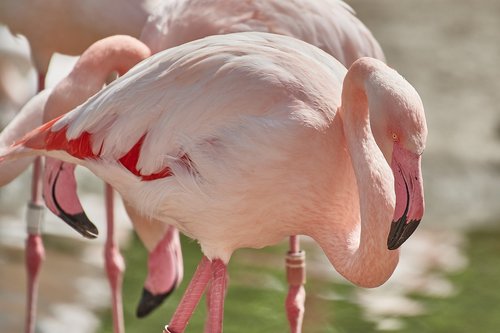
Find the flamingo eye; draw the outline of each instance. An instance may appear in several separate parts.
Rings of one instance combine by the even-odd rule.
[[[392,136],[393,141],[395,142],[399,140],[398,135],[395,133],[393,133]]]

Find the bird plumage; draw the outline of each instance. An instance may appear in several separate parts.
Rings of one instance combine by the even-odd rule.
[[[292,234],[307,234],[317,240],[335,267],[350,280],[361,285],[378,285],[389,277],[397,262],[398,252],[388,250],[385,243],[394,209],[394,179],[389,165],[377,145],[365,119],[354,132],[346,121],[349,117],[341,107],[341,92],[346,69],[336,60],[317,48],[293,38],[263,33],[240,33],[221,36],[213,36],[164,51],[143,61],[125,75],[62,118],[30,134],[15,150],[46,149],[47,138],[63,130],[67,142],[77,146],[82,142],[89,146],[88,156],[72,156],[54,145],[45,154],[84,165],[115,187],[128,202],[153,217],[171,223],[184,233],[198,240],[206,256],[227,262],[235,249],[242,247],[261,247],[273,244]],[[135,167],[139,175],[119,161],[142,139],[143,140]],[[168,175],[147,181],[140,178],[166,169],[171,170]],[[369,188],[358,192],[358,180],[365,181]],[[374,71],[393,73],[384,64]],[[375,61],[363,60],[356,69]],[[365,179],[356,174],[358,168],[362,170]]]
[[[357,19],[351,7],[342,1],[338,0],[250,0],[246,1],[232,0],[173,0],[162,3],[149,18],[142,31],[141,40],[148,45],[153,53],[197,39],[211,35],[250,31],[266,32],[290,36],[305,41],[322,49],[335,57],[348,68],[357,59],[363,56],[370,56],[384,61],[384,55],[378,43],[364,24]]]

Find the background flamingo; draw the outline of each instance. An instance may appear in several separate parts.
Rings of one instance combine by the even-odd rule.
[[[149,46],[153,54],[172,47],[207,36],[247,31],[260,31],[285,35],[297,38],[323,49],[341,62],[347,68],[358,58],[368,56],[385,61],[383,52],[379,44],[364,24],[356,18],[352,9],[341,0],[322,0],[318,1],[298,0],[253,0],[249,1],[231,0],[175,0],[163,3],[154,14],[149,17],[140,39]],[[288,282],[290,286],[286,302],[287,313],[292,332],[299,333],[301,329],[304,311],[305,293],[305,253],[300,250],[298,238],[293,235],[290,239],[290,250],[286,260]]]
[[[84,53],[69,76],[57,85],[47,103],[44,116],[45,121],[55,118],[77,106],[98,91],[112,72],[117,71],[120,75],[124,73],[139,61],[150,55],[149,48],[134,38],[125,36],[114,36],[106,38],[95,43]],[[125,207],[130,216],[135,228],[151,255],[149,260],[157,264],[149,264],[149,273],[145,283],[145,289],[138,310],[138,316],[145,316],[160,304],[162,300],[168,296],[182,280],[183,272],[179,236],[170,232],[166,232],[166,225],[154,220],[148,220],[125,202]],[[89,223],[76,196],[76,184],[73,172],[74,167],[68,166],[49,158],[46,163],[46,168],[51,171],[46,174],[45,199],[49,208],[78,230],[83,231],[84,236],[88,231]],[[114,294],[118,298],[118,290],[121,290],[121,284],[123,265],[118,263],[123,261],[114,242],[108,242],[105,253],[108,273]],[[67,201],[72,198],[67,208],[62,211],[56,207],[61,200]],[[113,301],[114,309],[121,309],[121,300]],[[76,218],[72,218],[71,214],[67,214],[67,210],[76,212]],[[66,180],[63,182],[56,182],[55,177]],[[113,205],[107,204],[107,209],[112,210]],[[107,188],[106,192],[111,196],[111,191]],[[108,231],[108,238],[114,234]],[[112,229],[112,221],[107,226]],[[151,290],[156,294],[147,294]]]
[[[114,36],[99,41],[91,45],[82,55],[70,74],[56,86],[47,101],[44,111],[44,121],[50,120],[74,108],[101,89],[109,75],[115,71],[122,75],[137,63],[150,55],[149,49],[132,37],[126,36]],[[68,165],[64,166],[58,161],[47,157],[45,168],[44,197],[48,208],[77,230],[86,230],[82,234],[87,237],[96,237],[97,229],[90,222],[84,213],[74,190],[76,183],[73,176],[74,167]],[[105,247],[105,265],[112,292],[114,332],[124,332],[124,326],[121,295],[122,279],[125,264],[116,244],[114,237],[113,204],[113,190],[107,185],[105,190],[106,202],[107,237]],[[69,176],[64,174],[70,172]]]
[[[7,25],[13,33],[24,35],[29,42],[33,62],[38,73],[38,91],[42,91],[45,86],[45,79],[51,57],[56,52],[71,55],[81,54],[92,43],[105,37],[117,34],[126,34],[138,37],[146,18],[157,4],[159,0],[115,0],[102,2],[98,0],[84,1],[66,1],[62,3],[56,0],[36,2],[25,0],[5,0],[0,3],[0,23]],[[36,310],[36,297],[38,285],[38,275],[44,255],[43,241],[40,236],[40,224],[42,223],[43,203],[40,177],[42,164],[41,159],[36,159],[33,168],[32,192],[27,214],[28,234],[26,246],[26,258],[28,277],[28,291],[26,332],[33,333]]]
[[[95,43],[81,56],[72,72],[51,91],[44,91],[33,98],[7,128],[0,134],[0,141],[4,145],[13,142],[21,136],[42,123],[42,111],[46,110],[44,117],[48,120],[74,108],[96,92],[103,86],[107,76],[115,70],[122,74],[136,63],[149,55],[149,49],[137,40],[127,36],[113,36]],[[70,174],[58,173],[57,188],[47,181],[49,186],[44,187],[46,203],[52,211],[85,236],[92,238],[96,236],[97,230],[84,214],[76,195],[73,171],[74,167],[66,166],[49,158],[46,163],[48,179],[54,174],[49,171],[68,170]],[[153,242],[150,235],[157,231],[159,225],[164,232],[165,226],[156,221],[150,221],[129,208],[128,210],[140,236],[151,253],[151,260],[161,263],[150,267],[146,284],[151,290],[170,292],[182,276],[182,271],[177,268],[178,264],[176,257],[180,255],[175,248],[169,248],[168,244]],[[124,264],[113,237],[112,189],[106,189],[107,201],[107,213],[108,229],[105,254],[106,266],[112,289],[115,331],[123,332],[123,320],[121,300],[121,283]],[[1,185],[5,184],[17,176],[33,159],[27,158],[2,166],[1,171]],[[168,234],[164,237],[172,244],[179,246],[175,235]],[[158,304],[148,304],[149,311]]]
[[[207,283],[211,280],[208,332],[221,332],[227,264],[233,251],[242,247],[261,247],[274,244],[287,235],[306,234],[316,240],[339,273],[357,285],[368,287],[378,286],[389,278],[397,264],[399,253],[396,249],[410,236],[422,218],[424,207],[420,161],[425,144],[427,132],[421,99],[409,83],[381,62],[367,57],[354,63],[348,72],[333,58],[313,46],[295,39],[271,34],[243,33],[224,36],[213,36],[168,50],[150,58],[66,116],[48,123],[34,131],[10,150],[1,160],[32,154],[45,154],[84,165],[111,184],[133,205],[154,217],[174,225],[188,235],[198,240],[205,255],[167,331],[182,332]],[[363,184],[363,191],[358,190],[357,184]],[[145,117],[144,108],[151,111]],[[141,123],[129,120],[142,119]]]

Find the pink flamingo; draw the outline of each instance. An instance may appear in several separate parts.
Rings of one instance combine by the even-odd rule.
[[[230,0],[169,0],[157,8],[154,13],[150,15],[144,27],[140,38],[151,50],[153,54],[166,49],[208,36],[238,32],[253,31],[267,32],[295,37],[318,47],[330,54],[346,66],[350,66],[357,59],[364,56],[368,56],[382,60],[385,59],[382,49],[367,27],[356,17],[352,8],[341,0],[319,0],[315,1],[301,0],[250,0],[246,1]]]
[[[0,135],[0,142],[4,145],[12,142],[21,137],[21,133],[26,133],[42,123],[42,111],[45,110],[44,120],[49,120],[74,108],[101,89],[108,75],[117,70],[121,75],[135,64],[150,55],[149,49],[137,40],[127,36],[113,36],[94,43],[88,50],[83,53],[72,72],[49,93],[44,91],[31,100],[15,119]],[[151,254],[149,261],[162,263],[150,266],[146,286],[160,293],[168,293],[175,288],[177,281],[182,278],[182,269],[177,269],[178,264],[176,256],[181,256],[175,251],[179,244],[179,238],[175,239],[175,235],[168,234],[164,237],[169,243],[159,242],[157,235],[164,235],[166,226],[162,223],[148,220],[136,212],[126,204],[127,210],[139,235]],[[95,238],[97,230],[84,214],[76,193],[76,182],[73,174],[74,166],[47,158],[46,186],[44,186],[44,195],[47,205],[53,212],[86,237]],[[112,290],[115,331],[123,332],[123,319],[120,291],[124,264],[113,237],[112,189],[106,188],[108,230],[105,251],[106,266]],[[28,166],[32,159],[27,158],[1,167],[0,186],[13,179]],[[176,272],[177,276],[171,277],[169,270]],[[149,303],[149,310],[156,305]]]
[[[76,107],[102,88],[107,76],[116,70],[121,76],[135,64],[150,55],[149,48],[134,38],[125,36],[112,36],[96,42],[84,52],[70,75],[55,87],[54,91],[48,101],[45,109],[44,120],[49,121]],[[142,317],[148,314],[160,304],[178,285],[183,278],[182,256],[178,234],[168,231],[166,225],[154,220],[149,220],[137,212],[125,202],[125,206],[135,228],[150,254],[149,259],[149,269],[142,297],[137,312],[138,316]],[[45,199],[47,205],[54,213],[62,218],[84,236],[93,235],[97,232],[83,212],[76,193],[76,182],[73,171],[75,167],[47,157],[46,166]],[[116,298],[121,287],[121,277],[123,269],[122,259],[114,242],[108,240],[112,234],[113,222],[108,219],[108,239],[105,255],[107,268],[114,297],[113,308],[117,314],[117,309],[121,309],[121,300]],[[108,197],[106,206],[108,211],[112,209],[112,199]],[[112,195],[112,190],[106,189],[107,195]]]
[[[83,165],[114,187],[130,205],[152,217],[170,224],[199,242],[204,256],[178,308],[165,332],[182,333],[207,284],[211,281],[208,333],[220,333],[222,329],[226,267],[233,252],[242,247],[259,248],[275,244],[288,235],[305,234],[317,241],[337,271],[354,284],[365,287],[375,287],[385,282],[395,269],[399,256],[398,248],[416,229],[424,213],[423,185],[420,165],[427,134],[425,116],[420,96],[409,83],[382,62],[371,58],[363,58],[355,62],[348,71],[336,60],[316,47],[293,38],[265,33],[238,33],[221,36],[212,36],[164,51],[149,58],[71,112],[36,129],[4,153],[0,161],[35,154],[41,154]]]
[[[55,0],[42,2],[25,0],[1,0],[0,5],[0,23],[5,24],[13,33],[24,35],[29,42],[33,62],[38,73],[38,92],[42,91],[45,86],[45,78],[52,55],[56,52],[71,55],[79,55],[94,42],[108,36],[119,34],[125,34],[138,37],[147,18],[153,11],[159,0],[147,0],[73,1],[60,2]],[[43,217],[43,206],[41,176],[42,163],[41,159],[36,159],[33,165],[32,192],[28,205],[27,224],[28,237],[26,243],[26,260],[28,276],[28,297],[27,304],[26,333],[33,333],[35,328],[36,303],[39,271],[44,257],[44,251],[43,242],[40,236],[40,230]]]
[[[178,45],[207,36],[235,32],[254,31],[269,32],[294,37],[321,48],[341,62],[347,68],[358,58],[368,56],[385,61],[382,49],[365,25],[355,17],[354,12],[348,5],[339,0],[321,0],[317,1],[301,0],[253,0],[249,1],[233,0],[173,0],[163,3],[161,7],[149,17],[140,39],[149,46],[153,54]],[[286,302],[287,313],[292,333],[300,333],[304,312],[305,290],[303,286],[305,282],[305,252],[300,250],[298,237],[292,236],[290,240],[290,249],[286,261],[288,282],[290,286]]]
[[[57,117],[78,106],[101,89],[105,83],[108,76],[114,72],[123,75],[136,64],[150,55],[149,48],[134,38],[129,36],[117,35],[100,40],[90,46],[82,55],[69,75],[55,86],[46,103],[43,117],[45,122]],[[45,163],[44,185],[43,187],[45,203],[50,210],[86,237],[93,238],[97,236],[97,229],[88,219],[82,208],[76,193],[76,181],[74,177],[74,166],[49,157],[47,157]],[[121,293],[125,263],[114,238],[113,193],[113,189],[107,184],[105,189],[107,232],[104,255],[106,269],[112,293],[112,308],[115,333],[124,332],[124,326]],[[135,219],[134,224],[141,223],[148,224],[144,219]]]

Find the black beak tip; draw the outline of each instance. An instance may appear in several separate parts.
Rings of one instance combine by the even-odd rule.
[[[98,230],[96,226],[92,223],[84,212],[79,213],[71,215],[61,211],[59,217],[62,219],[70,226],[84,237],[89,239],[93,239],[97,238],[98,234]]]
[[[145,288],[144,289],[136,311],[136,316],[139,318],[143,318],[148,315],[154,310],[161,305],[166,298],[172,293],[175,288],[174,286],[172,289],[164,293],[160,294],[153,294]]]
[[[387,243],[388,250],[396,250],[411,236],[418,226],[421,220],[412,220],[406,224],[406,218],[401,218],[401,219],[392,223]]]

